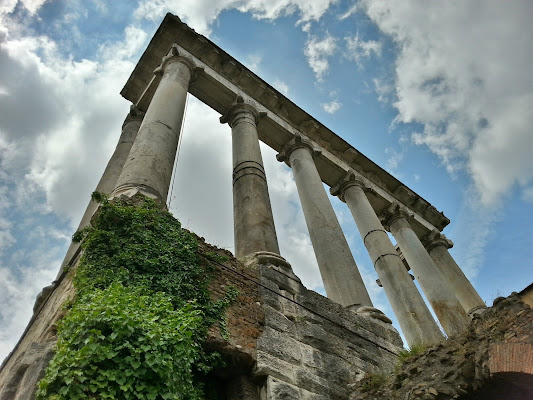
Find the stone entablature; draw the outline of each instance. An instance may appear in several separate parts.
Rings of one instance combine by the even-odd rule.
[[[313,141],[322,152],[315,162],[323,182],[333,187],[348,171],[353,170],[360,175],[366,185],[374,189],[376,194],[372,198],[372,205],[378,214],[394,202],[399,202],[411,210],[414,215],[413,228],[420,237],[437,228],[440,232],[450,221],[433,206],[312,117],[212,42],[197,33],[172,14],[167,14],[120,94],[135,104],[145,112],[161,78],[153,73],[174,42],[183,56],[193,60],[197,67],[196,76],[189,89],[190,93],[223,115],[227,113],[237,95],[257,105],[257,111],[266,113],[257,127],[259,139],[279,152],[287,142],[291,140],[296,133],[300,133]]]

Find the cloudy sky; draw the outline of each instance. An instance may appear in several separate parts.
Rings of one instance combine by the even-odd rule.
[[[452,222],[443,232],[456,243],[452,253],[488,305],[495,297],[525,288],[533,279],[532,236],[529,229],[533,219],[533,111],[533,26],[530,22],[533,6],[532,1],[441,1],[241,0],[0,0],[0,361],[10,351],[28,321],[36,294],[54,279],[75,227],[118,139],[129,104],[118,94],[166,12],[171,12],[224,49],[336,133],[444,212]],[[218,124],[218,114],[190,97],[169,208],[188,227],[215,245],[233,250],[231,191],[231,147],[229,127]],[[281,250],[308,288],[323,291],[290,169],[276,161],[273,150],[262,147]],[[383,291],[373,282],[377,278],[346,206],[336,199],[331,199],[375,305],[393,316]]]

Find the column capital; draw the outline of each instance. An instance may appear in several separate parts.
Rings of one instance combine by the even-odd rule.
[[[423,237],[422,242],[427,251],[429,252],[433,249],[439,246],[444,246],[447,250],[453,247],[454,243],[443,234],[436,229],[433,229],[424,239]]]
[[[176,43],[174,43],[171,47],[168,53],[162,59],[160,65],[152,72],[156,75],[162,76],[167,68],[170,64],[178,62],[188,67],[190,71],[191,77],[190,81],[183,82],[185,87],[189,86],[190,82],[194,80],[195,75],[198,70],[203,70],[203,68],[197,67],[193,60],[185,55],[181,54]]]
[[[130,111],[127,115],[123,123],[122,128],[123,130],[125,126],[131,122],[136,121],[142,121],[144,117],[145,113],[139,110],[135,104],[130,105]]]
[[[380,217],[381,220],[385,229],[390,230],[391,225],[396,221],[400,219],[405,219],[408,223],[412,216],[397,203],[396,202],[391,204],[388,208],[384,210]]]
[[[334,196],[338,196],[341,201],[345,202],[344,196],[345,192],[348,188],[353,186],[357,186],[363,189],[363,191],[367,191],[368,189],[364,182],[360,177],[356,176],[353,171],[348,171],[344,178],[341,179],[337,184],[330,188],[330,194]]]
[[[314,157],[321,154],[322,150],[315,146],[313,142],[306,137],[300,134],[301,133],[297,133],[293,136],[295,137],[285,144],[280,152],[276,157],[278,161],[286,163],[290,168],[290,156],[293,151],[297,149],[304,148],[309,150],[310,154]]]
[[[227,113],[220,117],[219,121],[223,124],[228,123],[232,128],[236,125],[241,122],[246,122],[250,123],[255,126],[257,125],[259,121],[266,113],[264,112],[259,112],[255,103],[249,100],[245,100],[241,95],[238,95],[228,110]]]

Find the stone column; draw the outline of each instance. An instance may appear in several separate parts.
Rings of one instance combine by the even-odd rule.
[[[133,196],[138,192],[155,199],[163,205],[166,203],[184,112],[189,85],[195,69],[194,62],[179,54],[177,47],[173,45],[168,55],[163,57],[161,65],[153,72],[157,75],[162,75],[161,80],[150,103],[136,139],[112,195],[114,197],[122,195]]]
[[[469,320],[467,315],[457,298],[451,289],[447,284],[439,270],[425,249],[420,240],[409,224],[409,214],[400,208],[398,204],[393,204],[385,213],[384,218],[384,222],[396,239],[401,250],[432,307],[444,330],[448,336],[456,335],[462,332],[467,328]]]
[[[115,187],[138,131],[144,116],[143,112],[139,111],[135,105],[131,105],[129,114],[128,114],[122,126],[122,132],[115,150],[109,161],[103,174],[98,184],[95,189],[95,191],[109,195]],[[90,224],[91,219],[98,207],[98,203],[91,200],[88,205],[79,225],[77,230],[81,230]],[[70,245],[62,264],[60,272],[69,264],[79,248],[79,243],[72,242]]]
[[[443,336],[439,328],[396,251],[365,193],[366,188],[363,182],[355,177],[353,173],[348,173],[346,177],[331,189],[331,193],[337,196],[347,204],[352,214],[389,301],[409,345],[424,344],[432,344],[442,340]]]
[[[313,156],[319,153],[309,140],[297,134],[294,139],[285,145],[282,151],[276,158],[280,161],[285,161],[292,169],[307,226],[326,292],[327,296],[332,300],[355,311],[362,306],[372,306],[371,301],[332,206],[329,200],[314,162]]]
[[[487,307],[479,295],[447,250],[453,246],[453,242],[435,229],[425,238],[424,243],[426,249],[440,271],[447,284],[453,291],[466,312],[471,317],[477,311]]]
[[[233,179],[233,203],[235,254],[238,259],[259,252],[267,252],[279,254],[279,249],[268,190],[266,177],[263,165],[256,125],[258,121],[258,112],[253,106],[244,102],[243,98],[239,96],[226,115],[220,119],[221,123],[228,122],[232,129]]]

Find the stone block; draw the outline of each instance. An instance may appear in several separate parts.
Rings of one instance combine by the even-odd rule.
[[[297,400],[301,399],[300,394],[300,389],[297,387],[288,383],[275,378],[268,376],[266,383],[266,400]]]
[[[301,388],[300,391],[300,399],[303,400],[328,400],[331,398],[328,396],[326,396],[311,392],[307,390]]]
[[[282,360],[264,351],[257,349],[257,361],[253,373],[256,376],[272,376],[292,384],[296,384],[296,372],[301,369],[301,365],[296,365]]]
[[[296,378],[296,385],[299,387],[315,393],[319,395],[326,396],[331,399],[347,400],[349,393],[345,386],[338,386],[333,384],[326,379],[318,376],[312,373],[307,369],[300,369],[295,372]]]
[[[264,285],[269,289],[263,288],[265,287],[260,288],[260,295],[262,304],[268,305],[276,310],[281,311],[282,309],[280,293],[279,289],[276,285],[269,281],[264,279],[260,281],[262,284],[269,283],[268,285]]]
[[[272,307],[268,305],[264,305],[263,310],[265,317],[265,326],[271,328],[289,335],[289,336],[294,337],[296,333],[295,330],[295,323],[287,318],[284,314],[278,311]]]
[[[296,364],[299,364],[301,359],[300,348],[300,343],[291,338],[286,334],[273,329],[269,327],[265,327],[263,333],[257,342],[257,349],[265,352],[284,361]]]
[[[309,290],[305,290],[305,291],[295,296],[296,301],[304,306],[312,312],[314,312],[319,315],[327,318],[335,323],[342,325],[343,322],[340,316],[345,311],[344,307],[313,291]]]
[[[301,360],[302,364],[306,367],[311,367],[317,369],[323,368],[323,360],[325,353],[324,353],[309,345],[300,342],[300,348]]]
[[[298,281],[276,270],[274,266],[262,265],[260,268],[261,277],[275,283],[278,287],[284,290],[288,291],[292,294],[299,293],[305,289],[302,284]]]
[[[328,352],[332,351],[332,338],[320,325],[311,323],[305,321],[299,324],[297,332],[298,334],[298,340],[303,343],[315,348],[321,351]]]

